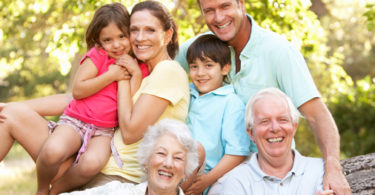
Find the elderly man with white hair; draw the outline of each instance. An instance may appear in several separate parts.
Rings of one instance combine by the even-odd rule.
[[[299,113],[292,103],[289,97],[278,89],[274,88],[268,88],[262,90],[257,93],[249,100],[246,108],[245,121],[247,132],[250,137],[257,147],[259,151],[251,156],[250,160],[238,166],[218,181],[218,184],[211,189],[210,194],[222,194],[226,195],[235,194],[251,195],[274,194],[297,195],[302,194],[306,195],[333,194],[332,190],[322,191],[323,187],[324,164],[322,158],[314,158],[302,156],[299,152],[291,147],[292,142],[298,125]]]

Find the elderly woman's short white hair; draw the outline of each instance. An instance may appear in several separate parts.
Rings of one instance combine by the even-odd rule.
[[[266,96],[274,96],[279,98],[283,100],[287,103],[290,115],[291,115],[292,121],[293,124],[297,124],[300,116],[299,112],[293,104],[290,98],[284,93],[280,90],[276,88],[267,88],[259,91],[251,97],[246,106],[245,119],[245,123],[246,129],[252,130],[251,129],[253,128],[254,120],[254,116],[253,109],[252,109],[257,100],[264,98]]]
[[[185,175],[188,176],[196,169],[198,165],[198,161],[197,144],[195,140],[193,139],[191,134],[186,124],[180,121],[172,119],[163,119],[156,124],[152,126],[150,126],[145,134],[143,139],[139,146],[138,152],[137,152],[139,163],[142,169],[144,169],[150,158],[157,140],[164,135],[170,135],[174,136],[183,147],[186,151],[185,170]],[[142,179],[147,179],[147,174],[146,176]]]

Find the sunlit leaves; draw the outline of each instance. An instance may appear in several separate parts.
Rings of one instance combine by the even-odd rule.
[[[365,18],[366,16],[368,21],[367,26],[370,31],[371,31],[375,29],[375,3],[373,2],[374,3],[370,3],[366,4],[367,11],[364,14]]]
[[[175,8],[171,9],[171,13],[175,16],[175,19],[178,24],[179,32],[179,42],[182,43],[186,40],[200,33],[207,31],[208,29],[205,24],[204,18],[202,16],[200,11],[199,6],[196,2],[196,0],[174,0]]]
[[[374,0],[363,1],[341,0],[326,0],[326,6],[330,13],[321,18],[321,23],[327,30],[329,50],[329,55],[331,55],[335,52],[341,52],[344,56],[342,65],[347,73],[355,80],[361,79],[367,75],[375,77],[375,57],[374,53],[375,39],[374,33],[367,29],[367,18],[363,16],[366,12],[371,13],[371,9],[366,8],[366,4],[375,4]]]
[[[375,120],[375,80],[368,76],[363,79],[357,81],[355,86],[350,87],[347,91],[337,94],[335,100],[330,103],[331,110],[340,131],[341,139],[341,151],[347,156],[353,156],[375,152],[375,142],[373,141],[375,138],[375,126],[374,128]]]
[[[86,51],[86,45],[84,39],[84,32],[95,10],[102,5],[112,1],[74,0],[21,0],[9,1],[1,0],[0,3],[2,8],[0,24],[2,28],[0,32],[0,42],[2,46],[0,49],[0,58],[2,74],[0,78],[0,99],[4,99],[13,97],[18,98],[25,96],[40,96],[42,92],[46,92],[57,93],[66,91],[69,78],[68,75],[72,66],[72,61],[77,52],[82,53]],[[49,84],[54,91],[42,89]],[[133,1],[127,1],[123,4],[128,5]]]

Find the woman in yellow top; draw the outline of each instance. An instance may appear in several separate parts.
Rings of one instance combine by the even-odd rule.
[[[187,115],[189,100],[189,92],[188,79],[186,73],[177,62],[173,60],[178,48],[177,33],[177,28],[169,12],[161,3],[154,1],[145,1],[135,5],[132,11],[130,27],[130,40],[133,51],[138,60],[147,63],[150,75],[142,80],[141,86],[132,99],[129,94],[130,89],[128,80],[118,83],[118,97],[119,129],[114,136],[114,144],[121,158],[121,162],[117,162],[111,156],[101,175],[97,176],[90,185],[100,185],[103,180],[101,176],[105,175],[110,180],[125,178],[120,181],[125,181],[137,183],[141,181],[142,170],[139,166],[136,154],[138,146],[148,126],[154,124],[159,120],[165,118],[172,118],[184,121]],[[7,119],[0,118],[0,139],[5,147],[0,147],[0,160],[4,157],[15,140],[26,146],[31,156],[37,157],[41,146],[48,135],[47,121],[39,116],[60,115],[70,100],[67,95],[57,95],[28,101],[21,103],[14,103],[0,106],[4,108],[0,114]],[[61,187],[72,186],[70,178],[79,173],[70,171],[64,173],[53,185]],[[141,76],[139,68],[135,66],[126,67],[134,79]],[[43,136],[28,136],[27,134],[39,134]],[[59,176],[67,168],[61,168]],[[122,163],[122,168],[117,165]],[[64,166],[70,166],[67,162]]]
[[[115,132],[114,144],[119,152],[123,165],[122,169],[117,165],[115,159],[112,157],[101,172],[107,175],[117,175],[127,179],[133,182],[139,183],[142,172],[138,164],[136,153],[140,142],[148,126],[155,123],[159,120],[165,118],[172,118],[184,121],[187,115],[189,99],[188,79],[185,72],[176,61],[172,60],[178,50],[177,30],[176,26],[171,16],[167,10],[160,2],[152,1],[146,1],[136,4],[133,8],[130,19],[130,40],[133,52],[137,59],[147,64],[150,74],[148,77],[144,78],[140,87],[132,99],[130,93],[130,80],[123,80],[118,83],[118,95],[119,117],[120,131]],[[141,75],[138,66],[126,67],[131,75]]]

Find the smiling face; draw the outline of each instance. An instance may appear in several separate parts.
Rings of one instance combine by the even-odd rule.
[[[169,134],[166,134],[158,138],[152,152],[149,160],[145,167],[147,168],[148,172],[148,191],[160,192],[156,194],[163,192],[163,194],[167,192],[175,192],[179,184],[185,176],[186,151],[183,147],[178,141],[175,137]]]
[[[129,39],[118,27],[114,22],[112,22],[102,29],[99,35],[99,39],[101,47],[106,51],[109,56],[116,59],[120,57],[120,56],[124,54],[128,54],[131,48],[130,45]]]
[[[203,59],[203,61],[198,58],[194,61],[194,63],[189,64],[189,71],[190,77],[194,85],[197,89],[198,90],[200,95],[202,95],[214,90],[222,86],[223,80],[225,75],[227,75],[230,69],[230,65],[226,64],[222,69],[220,65],[220,64],[214,61],[207,57]]]
[[[256,143],[258,150],[258,158],[266,159],[267,161],[281,157],[287,156],[291,154],[291,146],[293,138],[297,128],[297,123],[293,124],[291,115],[289,111],[287,102],[281,98],[277,96],[266,95],[262,98],[257,100],[253,105],[252,111],[254,118],[253,125],[253,129],[248,131],[248,133],[252,139],[254,143]]]
[[[240,36],[239,33],[242,25],[246,17],[244,9],[244,4],[243,0],[200,0],[200,4],[201,10],[205,18],[206,23],[209,28],[217,37],[223,41],[227,41],[229,42],[236,38],[236,36]]]
[[[147,64],[155,65],[161,61],[169,58],[167,50],[167,45],[171,39],[172,34],[173,30],[164,31],[163,27],[160,20],[153,15],[149,10],[145,9],[133,13],[130,20],[130,39],[133,51],[137,58]]]

